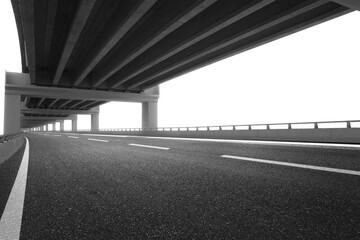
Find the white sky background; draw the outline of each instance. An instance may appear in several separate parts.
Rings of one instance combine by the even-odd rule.
[[[359,89],[360,71],[359,63],[360,49],[360,12],[354,12],[341,17],[275,41],[182,76],[160,85],[160,97],[158,107],[158,114],[159,126],[163,127],[172,126],[195,126],[282,122],[344,120],[360,120],[360,112],[358,106],[360,99]],[[0,2],[1,31],[0,56],[0,135],[3,131],[4,71],[21,72],[21,67],[19,46],[16,27],[10,1]],[[141,127],[141,104],[135,103],[108,103],[100,107],[100,128],[112,128]],[[78,129],[90,128],[89,116],[79,116]]]
[[[358,106],[360,102],[360,69],[359,65],[360,55],[360,12],[355,12],[275,41],[227,59],[173,80],[161,85],[161,94],[159,106],[159,126],[188,126],[264,123],[308,121],[347,120],[360,119],[360,111]]]

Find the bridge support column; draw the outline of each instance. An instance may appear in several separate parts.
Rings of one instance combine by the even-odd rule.
[[[156,128],[158,127],[158,123],[157,114],[158,116],[157,109],[157,104],[158,104],[157,100],[155,101],[142,102],[142,127],[143,129],[150,128]],[[154,87],[144,91],[145,94],[150,94],[159,96],[160,94],[159,86],[155,86],[157,87]]]
[[[63,132],[64,130],[64,120],[61,120],[60,123],[60,132]]]
[[[20,115],[21,97],[20,95],[16,95],[8,94],[5,93],[5,106],[4,127],[4,134],[14,134],[20,132]]]
[[[98,131],[99,129],[99,113],[95,113],[91,114],[91,131]]]
[[[75,131],[77,131],[77,115],[74,115],[72,119],[72,129],[73,133]]]
[[[143,129],[150,128],[156,128],[158,127],[157,118],[157,102],[145,102],[143,103],[142,104],[142,127]]]

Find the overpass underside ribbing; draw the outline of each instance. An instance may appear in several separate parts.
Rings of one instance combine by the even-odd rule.
[[[61,109],[80,111],[87,111],[108,101],[131,101],[143,103],[143,114],[151,114],[143,117],[143,127],[156,127],[156,104],[159,90],[150,90],[168,80],[230,56],[250,49],[342,15],[360,8],[355,0],[338,0],[334,1],[320,0],[191,0],[174,1],[162,0],[65,0],[59,1],[11,0],[17,25],[22,59],[22,71],[26,76],[17,75],[18,81],[8,81],[6,87],[7,94],[20,95],[23,109],[49,109],[49,117],[54,117],[52,109]],[[38,117],[37,113],[23,112],[24,117]],[[155,96],[151,99],[145,99],[148,91]],[[31,123],[22,126],[30,127]],[[69,116],[64,113],[61,117]]]

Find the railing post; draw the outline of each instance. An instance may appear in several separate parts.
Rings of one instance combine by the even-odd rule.
[[[252,130],[251,125],[249,125],[248,128],[248,130]]]
[[[315,122],[314,124],[314,128],[317,129],[318,129],[318,123]]]
[[[233,130],[236,130],[236,128],[237,127],[233,126]]]
[[[268,130],[270,130],[270,125],[268,123],[266,126],[267,131]]]
[[[292,127],[290,123],[288,125],[288,129],[292,129]]]
[[[347,123],[347,128],[351,128],[351,124],[348,120]]]

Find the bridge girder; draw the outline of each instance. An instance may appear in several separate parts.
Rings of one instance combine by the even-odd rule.
[[[8,73],[9,80],[6,84],[6,95],[22,95],[24,104],[26,108],[50,109],[88,110],[110,101],[143,102],[143,113],[150,114],[142,118],[156,127],[156,116],[148,111],[157,109],[156,103],[159,95],[147,91],[166,81],[225,58],[239,53],[345,14],[360,8],[359,0],[243,0],[185,0],[179,1],[145,0],[121,1],[113,0],[48,1],[24,0],[11,0],[17,25],[22,59],[23,75]]]

